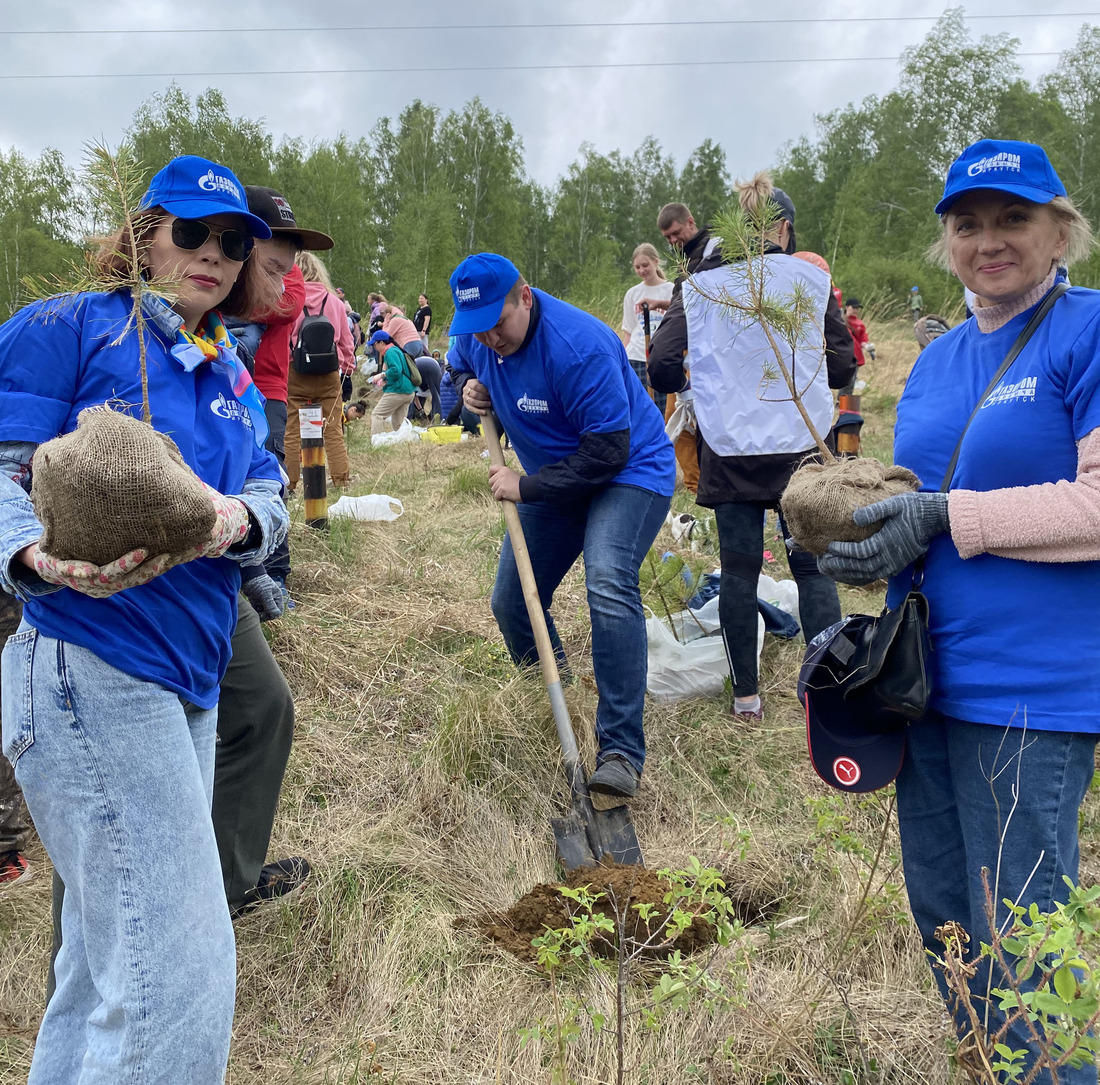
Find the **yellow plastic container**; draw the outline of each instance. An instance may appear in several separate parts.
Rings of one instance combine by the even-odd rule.
[[[421,435],[421,440],[439,444],[458,443],[461,439],[462,426],[458,425],[451,426],[435,426],[424,431]]]

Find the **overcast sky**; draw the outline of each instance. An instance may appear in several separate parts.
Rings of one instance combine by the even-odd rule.
[[[174,79],[192,96],[210,85],[222,89],[231,113],[264,120],[271,133],[315,139],[365,135],[380,116],[394,116],[416,96],[449,110],[476,95],[512,119],[524,141],[528,171],[539,181],[551,184],[588,140],[601,151],[631,150],[652,133],[680,164],[708,136],[725,146],[731,173],[745,175],[773,162],[781,145],[813,130],[813,116],[895,87],[899,73],[896,55],[925,35],[933,22],[889,17],[937,16],[944,8],[924,0],[831,0],[826,4],[804,0],[678,0],[538,0],[457,4],[435,0],[388,5],[340,0],[309,4],[294,0],[0,0],[0,145],[36,155],[46,146],[58,147],[75,166],[88,139],[118,142],[138,105]],[[970,23],[975,36],[1006,31],[1022,40],[1021,53],[1056,53],[1073,45],[1082,22],[1100,23],[1100,0],[969,0]],[[1052,68],[1056,55],[1021,56],[1029,80]],[[704,64],[732,60],[774,60],[778,63]],[[803,21],[826,13],[833,22]],[[234,74],[290,71],[304,74]]]

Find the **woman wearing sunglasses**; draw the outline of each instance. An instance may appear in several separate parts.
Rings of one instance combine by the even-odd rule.
[[[65,890],[55,992],[40,1027],[29,1079],[35,1085],[135,1082],[175,1085],[222,1082],[228,1057],[235,988],[234,942],[210,815],[218,684],[229,658],[242,562],[261,561],[287,529],[277,461],[263,446],[267,430],[262,401],[237,358],[219,313],[248,315],[276,304],[276,284],[249,256],[254,238],[271,235],[263,221],[249,214],[243,188],[228,168],[187,155],[172,161],[154,177],[132,224],[139,262],[149,277],[172,280],[173,304],[145,295],[148,396],[154,428],[171,435],[185,460],[209,488],[218,518],[202,554],[157,559],[137,550],[104,567],[54,560],[36,548],[42,530],[27,495],[36,445],[74,429],[79,411],[109,401],[117,409],[140,412],[142,383],[130,292],[90,293],[28,306],[0,327],[0,587],[24,600],[24,621],[4,649],[2,660],[3,744]],[[124,271],[132,252],[126,227],[104,242],[96,261],[101,272]]]

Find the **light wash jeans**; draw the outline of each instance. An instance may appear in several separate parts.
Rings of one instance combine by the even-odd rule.
[[[118,671],[86,649],[41,635],[25,622],[7,642],[2,655],[3,751],[13,763],[37,829],[66,888],[62,917],[63,945],[56,963],[57,987],[39,1029],[28,1085],[217,1085],[225,1079],[235,998],[235,948],[210,813],[217,711],[199,709],[168,690]]]
[[[671,499],[634,485],[611,484],[592,497],[564,506],[542,502],[517,505],[552,645],[560,668],[566,668],[565,655],[549,609],[556,589],[579,555],[584,555],[586,588],[591,620],[593,669],[599,694],[596,721],[600,760],[613,753],[623,756],[641,773],[645,757],[643,713],[647,673],[647,639],[639,583],[639,569],[666,516]],[[538,654],[509,537],[504,539],[491,606],[513,660],[522,667],[537,664]]]
[[[1078,812],[1093,775],[1097,735],[1010,728],[960,721],[932,712],[909,726],[905,759],[895,784],[905,880],[911,908],[924,945],[936,955],[944,950],[934,931],[950,919],[960,923],[970,936],[969,952],[973,955],[991,938],[981,871],[989,868],[998,925],[1006,921],[1005,897],[1049,911],[1069,895],[1063,877],[1078,881]],[[1076,1070],[1066,1066],[1057,1073],[1061,1085],[1096,1085],[1097,1069],[1091,1065]],[[1026,1026],[1014,1024],[1004,1042],[1014,1049],[1032,1049]],[[981,962],[970,986],[975,995],[983,996],[990,978],[988,962]],[[936,981],[949,1007],[953,1003],[939,970],[933,969]],[[1037,1085],[1050,1085],[1051,1075],[1045,1071],[1036,1078]],[[956,1015],[960,1034],[969,1027],[961,1011]],[[1005,986],[999,969],[995,969],[992,987]],[[994,1031],[1004,1021],[995,1010],[990,1023]]]

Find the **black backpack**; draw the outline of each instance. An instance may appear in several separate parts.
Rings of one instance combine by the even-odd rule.
[[[303,316],[292,355],[292,363],[295,371],[304,375],[323,375],[335,372],[340,368],[336,347],[336,328],[324,314],[325,297],[317,313],[311,314],[307,306],[303,306]]]

